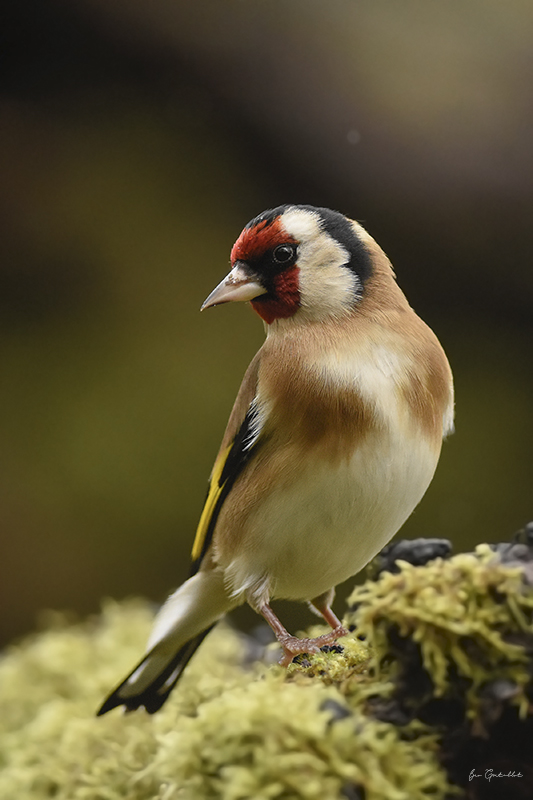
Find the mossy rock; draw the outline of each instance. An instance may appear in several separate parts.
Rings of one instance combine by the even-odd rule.
[[[100,617],[80,625],[57,618],[49,621],[47,629],[6,650],[0,666],[0,800],[179,800],[268,800],[275,798],[317,800],[437,800],[451,797],[524,799],[533,797],[533,714],[532,709],[533,597],[528,544],[521,552],[480,546],[475,553],[435,559],[420,567],[401,560],[352,592],[345,621],[355,632],[318,655],[299,657],[285,670],[270,663],[274,650],[222,624],[207,638],[166,705],[153,717],[141,710],[126,715],[117,711],[98,719],[93,715],[103,696],[140,655],[153,615],[146,602],[106,603]],[[486,778],[485,770],[517,777]]]

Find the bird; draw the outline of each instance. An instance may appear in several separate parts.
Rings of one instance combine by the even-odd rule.
[[[331,608],[336,586],[359,572],[397,532],[420,501],[434,476],[443,440],[453,429],[454,405],[453,376],[445,353],[435,334],[412,309],[398,284],[389,258],[361,224],[336,211],[311,205],[285,204],[259,214],[246,225],[231,250],[230,271],[205,300],[201,310],[236,301],[248,302],[263,321],[267,337],[244,375],[213,468],[192,549],[190,577],[166,600],[155,619],[144,657],[100,706],[99,716],[120,705],[128,712],[141,707],[154,714],[165,702],[197,648],[218,621],[237,606],[246,602],[269,623],[282,649],[281,664],[287,665],[298,653],[314,653],[348,633]],[[311,610],[324,619],[332,631],[316,638],[292,637],[272,609],[272,599],[307,602]]]

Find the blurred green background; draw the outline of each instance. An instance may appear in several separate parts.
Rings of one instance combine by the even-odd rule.
[[[532,331],[533,125],[533,4],[528,0],[403,0],[195,0],[12,0],[4,5],[0,33],[3,64],[0,79],[0,360],[2,381],[0,425],[1,637],[4,641],[31,628],[42,607],[95,611],[102,597],[142,594],[159,601],[187,575],[189,551],[213,459],[242,374],[264,336],[260,321],[247,306],[228,306],[199,315],[199,305],[227,270],[230,247],[245,223],[262,210],[287,201],[331,206],[361,221],[392,258],[401,285],[419,314],[436,330],[449,355],[456,377],[457,423],[429,492],[400,535],[451,537],[461,550],[481,540],[502,540],[533,517]]]

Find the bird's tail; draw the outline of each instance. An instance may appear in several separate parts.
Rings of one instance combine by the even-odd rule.
[[[221,574],[214,572],[200,572],[188,580],[166,601],[156,618],[148,644],[148,651],[141,661],[104,702],[96,714],[100,716],[120,705],[131,711],[143,706],[149,714],[156,712],[163,704],[179,679],[193,654],[219,619],[236,604],[225,591]]]
[[[155,713],[164,703],[179,679],[190,659],[205,637],[215,625],[212,625],[200,634],[180,648],[173,658],[167,662],[149,682],[144,684],[145,688],[137,686],[132,694],[132,689],[135,685],[135,674],[140,670],[148,670],[151,666],[150,661],[157,656],[152,650],[145,656],[123,682],[111,693],[98,710],[97,716],[101,716],[117,706],[123,705],[127,711],[132,711],[142,706],[151,714]]]

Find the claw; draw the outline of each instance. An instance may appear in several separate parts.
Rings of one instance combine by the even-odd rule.
[[[279,641],[283,649],[283,654],[278,663],[282,666],[288,666],[292,661],[295,656],[304,653],[320,653],[320,648],[326,645],[330,645],[339,638],[348,634],[348,631],[341,625],[329,633],[320,636],[315,638],[299,638],[288,635],[279,637]]]

